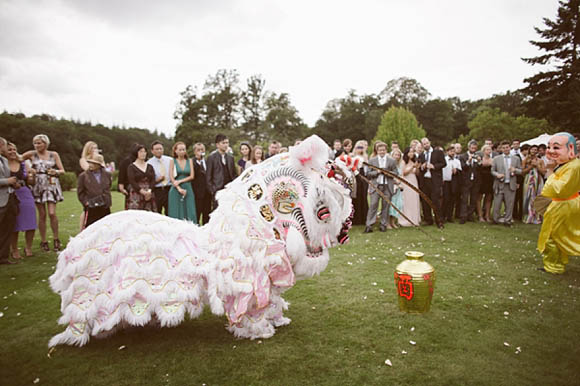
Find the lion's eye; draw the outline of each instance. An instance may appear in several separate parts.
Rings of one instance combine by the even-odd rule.
[[[326,207],[321,207],[317,212],[317,216],[319,219],[324,221],[330,217],[330,212],[328,208]]]

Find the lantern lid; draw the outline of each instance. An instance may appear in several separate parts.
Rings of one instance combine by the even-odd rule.
[[[420,258],[421,260],[424,255],[424,253],[417,251],[407,251],[406,253],[405,251],[405,256],[409,259],[419,260]]]

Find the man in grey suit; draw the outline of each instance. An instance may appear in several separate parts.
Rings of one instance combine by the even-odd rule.
[[[0,223],[2,227],[2,231],[0,231],[0,264],[17,264],[9,259],[10,255],[10,244],[11,238],[16,221],[17,213],[17,202],[13,190],[18,187],[18,182],[16,177],[10,175],[10,168],[7,160],[4,156],[7,149],[7,143],[5,139],[0,136]]]
[[[372,227],[376,221],[377,212],[378,210],[379,200],[383,202],[380,216],[380,231],[384,233],[389,222],[389,209],[390,205],[383,199],[379,195],[379,194],[373,187],[369,185],[369,192],[371,199],[366,221],[366,227],[363,233],[372,233]],[[378,156],[370,159],[369,164],[392,172],[398,175],[397,164],[395,160],[387,155],[387,145],[381,142],[377,147],[377,152]],[[388,177],[376,170],[370,169],[367,174],[372,183],[390,200],[394,192],[394,183],[393,178]]]
[[[509,141],[502,141],[500,146],[501,154],[493,158],[491,172],[494,179],[493,187],[494,191],[494,203],[493,216],[494,222],[510,226],[512,223],[513,210],[517,187],[517,176],[522,174],[521,163],[519,156],[515,155],[510,155],[510,145]],[[500,217],[500,210],[502,202],[505,204],[505,211],[504,216]]]

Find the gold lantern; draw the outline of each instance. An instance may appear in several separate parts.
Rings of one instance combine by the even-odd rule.
[[[397,266],[394,274],[395,284],[397,290],[399,306],[400,310],[409,313],[423,313],[429,311],[433,294],[435,281],[435,270],[431,265],[423,260],[423,252],[409,251],[405,253],[406,259]]]

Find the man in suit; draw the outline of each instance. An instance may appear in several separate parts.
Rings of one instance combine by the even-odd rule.
[[[164,150],[163,145],[160,141],[156,140],[151,144],[151,150],[153,157],[146,162],[151,165],[155,172],[155,186],[153,190],[157,207],[157,211],[161,214],[164,208],[165,215],[168,215],[168,194],[171,187],[169,173],[174,171],[170,170],[170,165],[172,158],[168,156],[164,155]]]
[[[465,224],[466,221],[472,221],[472,215],[476,212],[477,199],[480,187],[480,177],[478,171],[482,157],[477,155],[478,143],[474,139],[468,142],[468,148],[467,152],[460,155],[459,159],[461,162],[462,176],[463,176],[461,196],[460,224]]]
[[[503,153],[493,158],[491,172],[494,179],[493,187],[494,191],[494,201],[493,216],[494,222],[510,226],[513,221],[513,213],[514,203],[516,196],[517,184],[517,176],[522,174],[521,161],[518,155],[510,155],[510,145],[509,141],[503,141],[500,146]],[[505,204],[505,215],[500,217],[500,210],[502,202]]]
[[[444,152],[440,149],[432,147],[429,139],[425,137],[421,141],[423,148],[423,153],[419,155],[420,171],[422,178],[420,178],[421,184],[420,188],[431,200],[440,218],[442,222],[443,215],[441,209],[441,201],[443,185],[443,177],[442,170],[447,164]],[[428,225],[432,225],[434,222],[430,206],[423,199],[421,200],[424,219]]]
[[[209,156],[207,160],[207,164],[206,179],[207,187],[212,198],[212,203],[213,209],[217,208],[217,203],[215,196],[218,191],[224,188],[224,186],[235,179],[237,175],[233,156],[227,152],[229,145],[229,139],[223,134],[218,134],[215,139],[216,147],[216,151]]]
[[[380,217],[380,231],[384,233],[389,222],[389,205],[370,184],[369,186],[369,192],[371,200],[369,209],[367,215],[365,233],[372,233],[372,227],[376,221],[379,201],[382,201],[382,207]],[[374,166],[389,171],[398,175],[397,164],[395,160],[387,155],[387,145],[381,142],[377,146],[377,157],[371,158],[368,163]],[[388,177],[381,173],[373,169],[369,169],[367,176],[376,187],[390,200],[394,192],[394,183],[393,178]]]
[[[194,157],[193,161],[194,169],[194,178],[191,182],[195,197],[196,208],[198,217],[198,224],[207,224],[209,220],[209,215],[212,208],[212,197],[207,188],[206,175],[207,167],[205,157],[205,146],[201,143],[196,143],[193,147]]]
[[[10,254],[10,243],[15,225],[18,210],[14,190],[19,187],[16,176],[11,176],[11,173],[8,161],[5,157],[7,149],[7,142],[4,138],[0,137],[0,224],[2,224],[2,231],[0,231],[0,264],[16,264],[16,262],[9,260]]]
[[[445,156],[446,164],[442,171],[443,175],[443,211],[442,216],[444,221],[453,222],[453,211],[457,196],[460,191],[461,163],[455,156],[455,146],[450,144],[447,148],[447,155]]]

